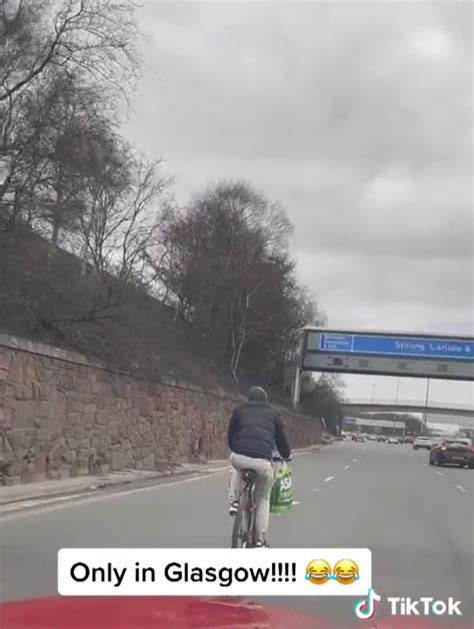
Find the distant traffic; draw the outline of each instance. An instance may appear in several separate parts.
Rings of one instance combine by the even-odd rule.
[[[415,437],[411,435],[401,436],[393,435],[389,436],[381,434],[367,433],[353,433],[341,432],[341,440],[349,440],[362,443],[367,441],[394,445],[405,444],[411,444],[414,450],[424,449],[429,451],[429,464],[437,466],[456,466],[474,469],[474,447],[470,438],[458,436],[444,437],[435,437],[422,435]]]

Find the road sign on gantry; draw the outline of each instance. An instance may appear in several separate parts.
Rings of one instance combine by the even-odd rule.
[[[339,330],[320,328],[305,328],[303,334],[303,348],[301,360],[301,369],[314,371],[399,376],[474,381],[474,338],[462,336],[440,335],[431,335],[420,333],[375,332]]]

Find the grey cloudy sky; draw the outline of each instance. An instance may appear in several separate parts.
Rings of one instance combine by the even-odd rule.
[[[134,142],[149,155],[163,155],[174,180],[180,202],[221,178],[242,178],[284,204],[295,228],[292,246],[300,278],[315,294],[333,326],[473,333],[473,259],[474,225],[472,202],[472,4],[453,1],[440,3],[420,2],[145,2],[139,20],[149,39],[144,51],[147,67],[137,92],[129,131]],[[472,397],[472,386],[433,384],[440,397]],[[423,397],[424,385],[405,383],[408,397]],[[382,380],[379,386],[381,397],[393,397],[393,381]],[[366,379],[349,379],[362,397],[371,386]]]

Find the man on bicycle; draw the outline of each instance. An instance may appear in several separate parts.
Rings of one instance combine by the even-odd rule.
[[[242,485],[241,471],[252,469],[255,473],[255,499],[256,511],[255,516],[256,546],[264,546],[269,517],[270,497],[273,480],[272,456],[275,444],[283,460],[290,458],[291,452],[286,427],[282,418],[280,411],[268,403],[267,393],[260,387],[252,387],[248,394],[248,401],[234,410],[228,426],[228,444],[231,451],[231,462],[233,469],[229,493],[230,505],[229,513],[234,516],[238,511]]]

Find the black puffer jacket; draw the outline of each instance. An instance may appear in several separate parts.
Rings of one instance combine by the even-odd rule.
[[[278,409],[263,401],[249,401],[236,409],[233,413],[228,428],[228,441],[229,447],[232,452],[250,457],[271,460],[275,445],[283,458],[289,458],[291,453],[286,427]]]

